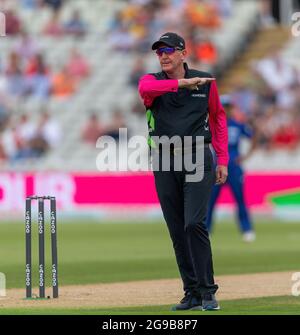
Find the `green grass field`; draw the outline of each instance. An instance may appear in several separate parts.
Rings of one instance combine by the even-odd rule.
[[[60,224],[58,229],[59,275],[60,285],[98,283],[151,279],[174,278],[179,277],[170,239],[166,227],[163,223],[144,224],[138,223],[89,224],[83,222]],[[300,225],[295,223],[269,222],[256,222],[257,241],[251,244],[244,244],[234,223],[220,223],[216,225],[212,240],[215,274],[220,275],[293,270],[300,269]],[[25,246],[24,231],[24,224],[10,223],[2,223],[0,227],[1,240],[0,249],[0,272],[6,274],[7,288],[19,288],[24,287]],[[300,313],[299,306],[300,298],[294,297],[275,297],[222,302],[223,311],[219,313],[247,314],[251,313],[266,314],[272,313],[287,314]],[[79,310],[81,314],[129,314],[166,313],[166,306],[151,306],[142,308],[129,308],[104,310],[96,309]],[[0,310],[0,314],[18,314],[29,313],[24,309],[4,309]],[[46,314],[79,313],[74,309],[67,310],[63,309],[51,310],[47,309]],[[50,261],[50,233],[47,237],[46,259]],[[37,237],[32,244],[36,251],[33,260],[37,265]],[[43,313],[43,310],[33,309],[31,313]],[[37,273],[33,272],[33,276],[36,280],[35,285],[37,285]]]
[[[280,296],[282,297],[271,297],[261,298],[245,299],[230,301],[223,301],[222,304],[221,310],[214,312],[201,312],[197,311],[175,312],[171,312],[171,305],[147,306],[139,307],[95,309],[95,308],[84,309],[74,308],[65,309],[61,308],[53,309],[16,309],[2,309],[0,314],[5,315],[76,315],[201,315],[281,315],[300,315],[300,299],[296,297]]]

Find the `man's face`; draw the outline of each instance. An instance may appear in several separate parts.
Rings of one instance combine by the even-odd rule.
[[[166,45],[163,44],[156,50],[162,70],[166,72],[171,72],[178,68],[180,66],[181,66],[185,58],[186,52],[186,50],[177,50],[176,48],[172,48]]]

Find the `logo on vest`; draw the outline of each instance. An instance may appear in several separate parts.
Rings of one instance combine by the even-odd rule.
[[[192,97],[205,98],[206,98],[206,94],[197,94],[195,93],[191,95]]]

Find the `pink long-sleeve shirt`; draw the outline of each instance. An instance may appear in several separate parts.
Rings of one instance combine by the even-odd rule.
[[[229,161],[228,148],[228,135],[226,115],[222,105],[220,101],[216,83],[214,80],[210,85],[208,101],[209,125],[212,137],[212,144],[217,157],[217,164],[227,166]],[[146,107],[151,107],[155,99],[156,98],[164,94],[171,92],[178,92],[178,80],[176,79],[157,80],[153,75],[147,74],[140,79],[138,88],[141,97]]]

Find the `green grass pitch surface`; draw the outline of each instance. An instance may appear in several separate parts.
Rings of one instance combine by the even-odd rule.
[[[75,223],[58,224],[58,233],[59,281],[61,285],[98,283],[153,279],[174,278],[179,277],[172,246],[167,229],[164,223],[160,222],[142,224],[138,223],[96,223],[79,222]],[[213,251],[215,275],[296,270],[300,268],[300,224],[294,223],[285,223],[277,221],[270,222],[256,221],[257,240],[253,243],[247,245],[242,241],[236,225],[228,222],[218,223],[211,238]],[[6,274],[7,288],[20,288],[24,286],[25,248],[24,223],[0,223],[1,238],[0,251],[0,272]],[[229,301],[223,301],[220,313],[245,314],[253,313],[258,314],[300,314],[300,297],[270,297],[265,298]],[[92,309],[80,310],[80,314],[166,314],[169,306],[150,306],[145,308],[99,309]],[[47,309],[44,314],[79,314],[77,309]],[[33,228],[33,264],[37,264],[38,253],[37,246],[37,227]],[[50,274],[50,233],[46,230],[46,258],[48,267],[46,271]],[[0,314],[24,314],[29,312],[24,309],[7,309],[3,308]],[[29,309],[31,313],[44,313],[41,309]],[[34,284],[37,285],[37,270],[33,272]]]

